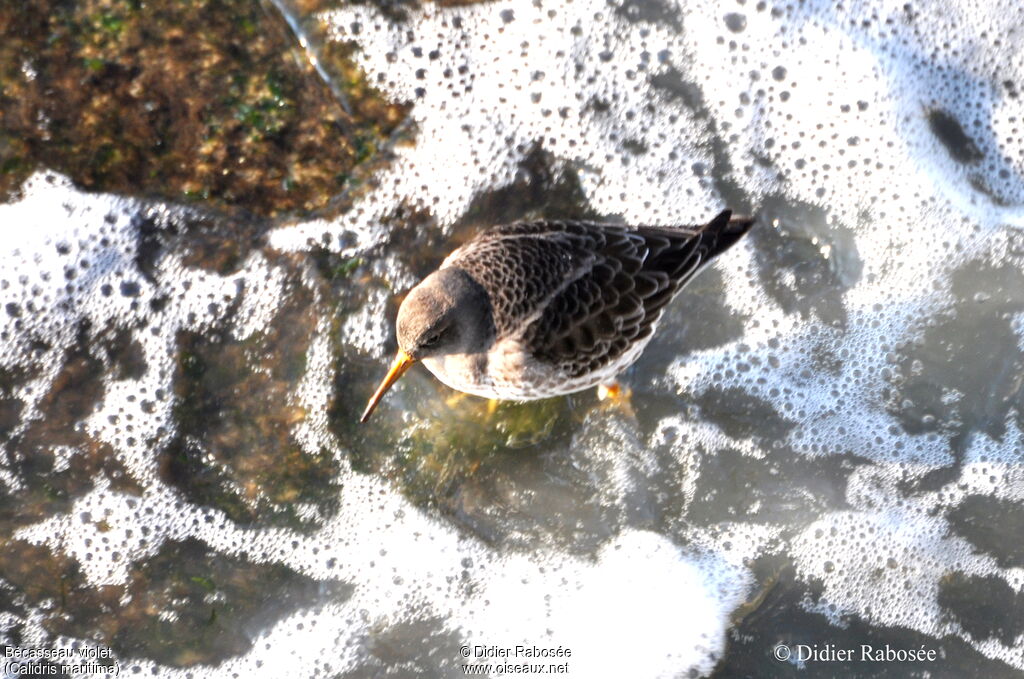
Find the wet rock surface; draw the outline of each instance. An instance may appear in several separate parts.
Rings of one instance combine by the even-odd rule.
[[[71,3],[46,1],[29,6],[10,2],[0,9],[0,65],[0,195],[10,197],[29,174],[42,167],[63,172],[85,189],[236,208],[263,215],[315,210],[339,193],[354,170],[376,152],[403,117],[402,108],[382,101],[347,63],[343,51],[331,62],[348,75],[341,85],[350,88],[359,109],[346,113],[297,47],[285,20],[270,6],[251,0],[140,3],[132,0],[91,0]]]
[[[346,600],[351,590],[342,582],[316,582],[281,566],[261,566],[242,559],[221,555],[196,540],[165,543],[153,557],[129,567],[130,579],[124,586],[90,586],[72,560],[43,548],[18,541],[6,542],[0,562],[0,576],[21,594],[23,605],[40,606],[48,610],[40,624],[51,634],[90,639],[116,651],[124,661],[134,658],[153,659],[173,667],[214,664],[248,651],[261,630],[301,608]]]

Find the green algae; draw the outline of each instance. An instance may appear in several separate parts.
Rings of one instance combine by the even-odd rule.
[[[522,403],[489,401],[453,391],[425,374],[408,375],[396,385],[369,422],[361,425],[358,420],[362,404],[353,399],[353,389],[342,385],[369,383],[375,376],[378,381],[386,366],[342,357],[337,366],[337,389],[347,397],[336,399],[329,414],[332,432],[348,447],[353,470],[387,477],[407,497],[418,505],[453,509],[460,501],[460,489],[468,483],[476,485],[492,477],[507,464],[521,458],[533,456],[568,436],[572,421],[568,400],[562,397]]]
[[[68,174],[81,188],[243,209],[263,216],[323,209],[341,191],[358,166],[373,158],[405,115],[405,110],[382,99],[352,62],[350,47],[330,58],[335,70],[346,70],[346,100],[356,103],[346,111],[297,46],[281,14],[258,0],[155,0],[144,4],[130,0],[84,0],[73,3],[45,0],[35,3],[0,4],[0,200],[10,200],[29,173],[44,167]]]

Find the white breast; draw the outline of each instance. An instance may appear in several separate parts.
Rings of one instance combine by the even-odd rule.
[[[497,343],[485,354],[450,354],[445,356],[424,358],[423,363],[441,382],[456,390],[490,399],[525,401],[573,393],[610,380],[638,359],[653,334],[632,345],[616,360],[596,371],[575,377],[568,377],[555,366],[537,361],[515,340],[507,339]]]

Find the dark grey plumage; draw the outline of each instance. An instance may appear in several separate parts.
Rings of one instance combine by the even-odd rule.
[[[635,361],[649,340],[666,303],[707,263],[730,247],[752,227],[753,219],[733,218],[727,209],[703,227],[622,226],[581,221],[540,221],[491,227],[456,250],[403,300],[397,320],[399,356],[364,412],[365,421],[385,391],[418,359],[441,381],[461,391],[498,399],[529,400],[577,391],[605,381]]]
[[[704,227],[686,228],[647,226],[633,227],[578,221],[543,221],[496,226],[482,233],[446,260],[445,267],[462,269],[488,291],[498,338],[525,329],[522,338],[528,350],[540,361],[560,366],[570,377],[578,377],[613,362],[633,344],[649,337],[665,305],[705,264],[736,242],[753,225],[753,219],[731,219],[731,211],[725,210]]]

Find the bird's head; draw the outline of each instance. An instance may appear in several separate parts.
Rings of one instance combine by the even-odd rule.
[[[431,274],[410,291],[400,306],[397,319],[398,353],[390,370],[369,402],[360,422],[365,422],[388,389],[417,361],[452,354],[467,354],[486,351],[495,338],[495,331],[490,300],[484,288],[464,271],[457,268],[444,268]]]

